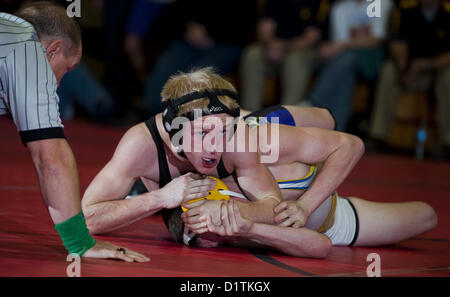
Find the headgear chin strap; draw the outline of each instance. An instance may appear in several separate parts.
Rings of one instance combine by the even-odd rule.
[[[237,93],[227,89],[214,89],[198,92],[192,92],[176,99],[170,99],[164,102],[163,103],[163,113],[162,113],[164,129],[168,132],[171,140],[177,132],[181,131],[182,127],[173,127],[172,122],[177,116],[181,105],[197,99],[206,98],[210,99],[206,112],[202,110],[201,116],[225,113],[235,118],[240,117],[240,109],[239,107],[231,109],[226,106],[219,100],[218,96],[227,96],[235,100],[239,105],[239,97]],[[194,110],[179,116],[187,118],[190,122],[200,116]],[[185,159],[186,157],[183,151],[177,153]]]

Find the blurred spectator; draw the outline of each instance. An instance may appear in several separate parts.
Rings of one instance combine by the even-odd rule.
[[[135,72],[140,80],[145,80],[146,74],[146,55],[144,49],[144,40],[151,27],[160,15],[162,11],[166,8],[168,4],[175,2],[175,0],[135,0],[135,1],[130,14],[126,26],[126,34],[124,44],[124,49]]]
[[[389,46],[391,58],[383,66],[377,88],[370,130],[371,137],[384,143],[387,141],[395,113],[398,100],[403,92],[408,91],[426,90],[433,86],[437,101],[437,117],[440,133],[440,148],[449,154],[450,150],[450,13],[450,3],[445,4],[438,0],[420,0],[411,8],[398,10],[398,23],[394,23],[393,38]]]
[[[114,99],[106,88],[100,83],[101,75],[95,75],[91,72],[91,68],[98,71],[95,67],[90,67],[86,62],[90,61],[95,53],[94,49],[102,41],[99,38],[103,24],[102,18],[103,6],[103,0],[92,0],[81,5],[81,17],[77,19],[83,32],[83,57],[80,63],[75,69],[71,71],[63,78],[57,91],[60,101],[59,105],[60,109],[61,118],[65,120],[72,120],[76,115],[76,111],[81,111],[92,120],[99,122],[109,121],[112,115],[115,104]],[[59,1],[61,5],[67,6],[70,2]],[[92,43],[96,43],[95,47]]]
[[[103,1],[103,26],[101,35],[96,38],[103,38],[104,42],[100,44],[97,40],[90,43],[104,50],[102,59],[105,63],[106,68],[105,73],[105,85],[113,97],[116,98],[117,111],[120,113],[126,112],[132,104],[132,99],[139,95],[139,83],[123,49],[127,20],[134,1],[124,0],[117,0],[113,1]],[[124,116],[123,113],[118,116]]]
[[[241,88],[241,106],[246,109],[257,110],[262,107],[264,84],[266,76],[280,73],[282,92],[281,103],[293,105],[303,99],[304,92],[311,79],[315,58],[315,52],[314,48],[323,35],[323,31],[326,31],[326,22],[328,18],[330,4],[328,0],[267,0],[265,4],[262,18],[257,23],[257,42],[247,47],[242,55],[240,68]]]
[[[334,115],[337,123],[336,130],[345,131],[349,120],[352,114],[354,88],[358,78],[375,79],[384,58],[384,52],[383,43],[386,37],[386,31],[392,5],[390,0],[380,0],[380,17],[370,17],[367,11],[368,6],[374,3],[363,0],[342,0],[335,3],[332,7],[330,15],[330,41],[325,43],[320,47],[319,54],[327,62],[320,74],[308,99],[312,105],[328,108]]]
[[[75,115],[75,106],[77,105],[83,108],[87,112],[90,119],[100,122],[109,119],[113,112],[114,100],[107,90],[93,77],[83,63],[80,63],[75,69],[67,73],[62,80],[57,91],[60,101],[60,110],[61,118],[65,120],[71,120]]]
[[[171,42],[167,49],[158,60],[147,81],[143,97],[143,106],[148,116],[161,111],[160,93],[163,85],[171,75],[177,72],[197,67],[212,66],[222,75],[228,74],[235,66],[244,44],[248,43],[249,38],[248,34],[252,31],[251,27],[254,23],[255,5],[254,1],[245,1],[235,0],[221,1],[199,0],[181,0],[176,2],[177,14],[172,22],[176,23],[181,20],[183,25],[182,36],[178,39]]]

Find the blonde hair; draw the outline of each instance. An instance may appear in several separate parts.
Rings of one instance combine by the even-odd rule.
[[[170,77],[169,79],[163,87],[161,94],[162,101],[172,100],[188,94],[194,92],[211,91],[215,89],[226,89],[235,92],[237,91],[232,84],[219,75],[215,73],[213,67],[204,67],[206,68],[195,69],[189,72],[180,72]],[[196,109],[201,109],[205,112],[208,112],[208,105],[210,101],[208,98],[200,98],[184,104],[180,106],[177,116],[187,113]],[[219,101],[231,110],[239,107],[238,103],[233,99],[227,96],[218,96]]]

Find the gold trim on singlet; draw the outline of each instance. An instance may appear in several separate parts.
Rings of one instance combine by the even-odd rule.
[[[303,179],[291,180],[277,180],[280,189],[287,190],[295,190],[306,191],[322,167],[324,163],[320,163],[316,165],[311,165],[308,173]],[[338,196],[335,191],[332,195],[332,203],[331,208],[327,217],[323,224],[318,228],[317,232],[324,233],[333,226],[334,222]]]
[[[338,197],[336,192],[334,192],[332,198],[332,205],[329,213],[326,219],[322,225],[322,226],[317,229],[317,232],[322,233],[326,232],[327,230],[333,226],[335,217],[335,213],[337,204],[337,199]]]

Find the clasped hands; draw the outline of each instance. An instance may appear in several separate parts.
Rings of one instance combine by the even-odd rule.
[[[212,232],[224,236],[237,236],[247,234],[253,225],[253,222],[242,217],[238,206],[238,202],[233,200],[223,200],[219,201],[213,200],[202,200],[194,203],[183,204],[183,207],[188,208],[188,211],[184,212],[181,217],[185,224],[185,226],[195,233],[200,234],[208,232]]]
[[[187,228],[194,232],[200,234],[208,232],[212,232],[224,236],[234,236],[243,235],[249,232],[254,223],[249,219],[242,217],[239,209],[238,202],[234,200],[223,200],[219,201],[213,200],[202,200],[194,203],[184,204],[182,205],[189,210],[180,215]],[[280,226],[298,228],[303,227],[308,219],[309,215],[301,201],[283,201],[274,208],[274,223]]]

